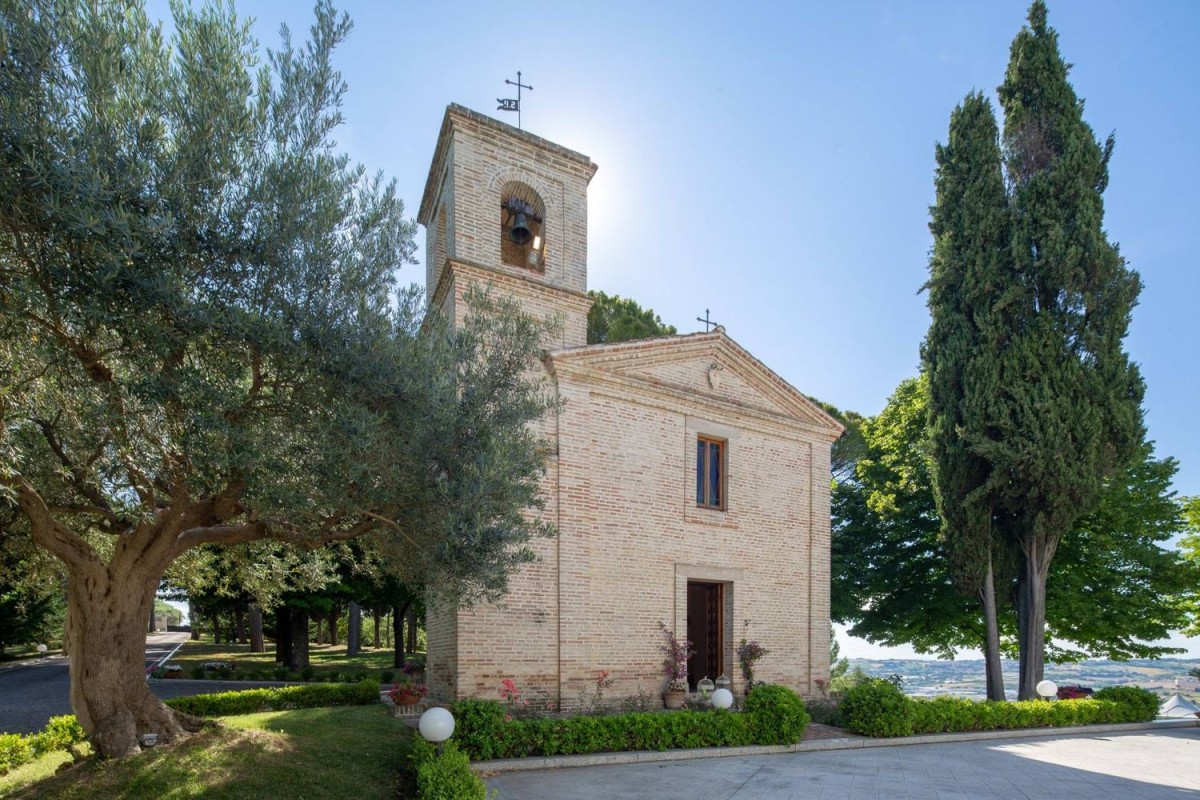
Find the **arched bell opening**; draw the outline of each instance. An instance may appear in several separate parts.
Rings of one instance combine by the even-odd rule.
[[[545,252],[545,204],[537,193],[530,187],[520,182],[509,182],[502,188],[500,208],[501,234],[501,259],[504,264],[544,272]]]

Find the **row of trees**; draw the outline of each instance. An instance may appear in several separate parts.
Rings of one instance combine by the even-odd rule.
[[[238,548],[204,548],[167,592],[189,603],[194,633],[200,629],[211,632],[216,640],[248,641],[253,652],[264,652],[264,627],[273,632],[278,661],[294,670],[308,666],[308,641],[339,646],[341,629],[345,628],[348,655],[356,655],[362,645],[363,615],[371,617],[374,647],[381,646],[380,622],[387,616],[393,626],[386,639],[394,645],[394,663],[398,668],[416,647],[416,625],[425,615],[425,590],[401,583],[387,563],[360,542],[334,544],[316,551],[305,552],[273,545],[258,547],[255,553],[238,552]],[[177,580],[172,570],[168,580]]]

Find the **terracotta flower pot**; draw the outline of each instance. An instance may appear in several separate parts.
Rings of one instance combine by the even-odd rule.
[[[419,696],[405,696],[394,699],[394,703],[398,706],[410,706],[415,705],[420,702],[422,698]]]
[[[665,707],[669,709],[679,709],[683,708],[687,696],[687,692],[682,690],[667,690],[663,695]]]

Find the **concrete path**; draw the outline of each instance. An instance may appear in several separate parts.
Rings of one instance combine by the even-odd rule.
[[[1149,800],[1200,797],[1200,727],[1172,730],[961,742],[620,765],[499,774],[487,780],[501,800],[850,800],[958,799]]]

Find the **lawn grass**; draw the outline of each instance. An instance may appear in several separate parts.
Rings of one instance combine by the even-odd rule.
[[[192,669],[207,661],[227,661],[235,663],[234,678],[245,679],[248,672],[273,673],[277,666],[272,645],[265,653],[251,653],[248,644],[226,643],[214,644],[209,637],[188,641],[167,663],[182,665],[184,677],[190,677]],[[381,649],[362,648],[357,656],[347,657],[346,646],[310,645],[310,663],[315,677],[331,677],[336,673],[343,673],[346,680],[355,681],[368,676],[378,680],[381,671],[400,672],[393,665],[394,652],[391,648]]]
[[[383,706],[304,709],[220,718],[220,724],[175,746],[149,750],[129,759],[104,762],[92,758],[65,772],[30,783],[28,779],[13,785],[22,787],[9,795],[0,783],[0,795],[18,800],[80,800],[98,798],[121,800],[170,800],[201,797],[216,800],[315,800],[319,798],[353,798],[357,800],[393,800],[407,796],[409,788],[401,781],[413,728],[390,716]],[[58,764],[43,767],[42,760],[12,773],[9,780],[36,765],[49,775]]]
[[[28,764],[23,765],[0,777],[0,797],[5,797],[19,789],[29,786],[52,776],[60,766],[71,761],[72,757],[70,753],[65,751],[56,751],[47,754]],[[83,753],[90,753],[90,746],[85,744],[80,748]]]

